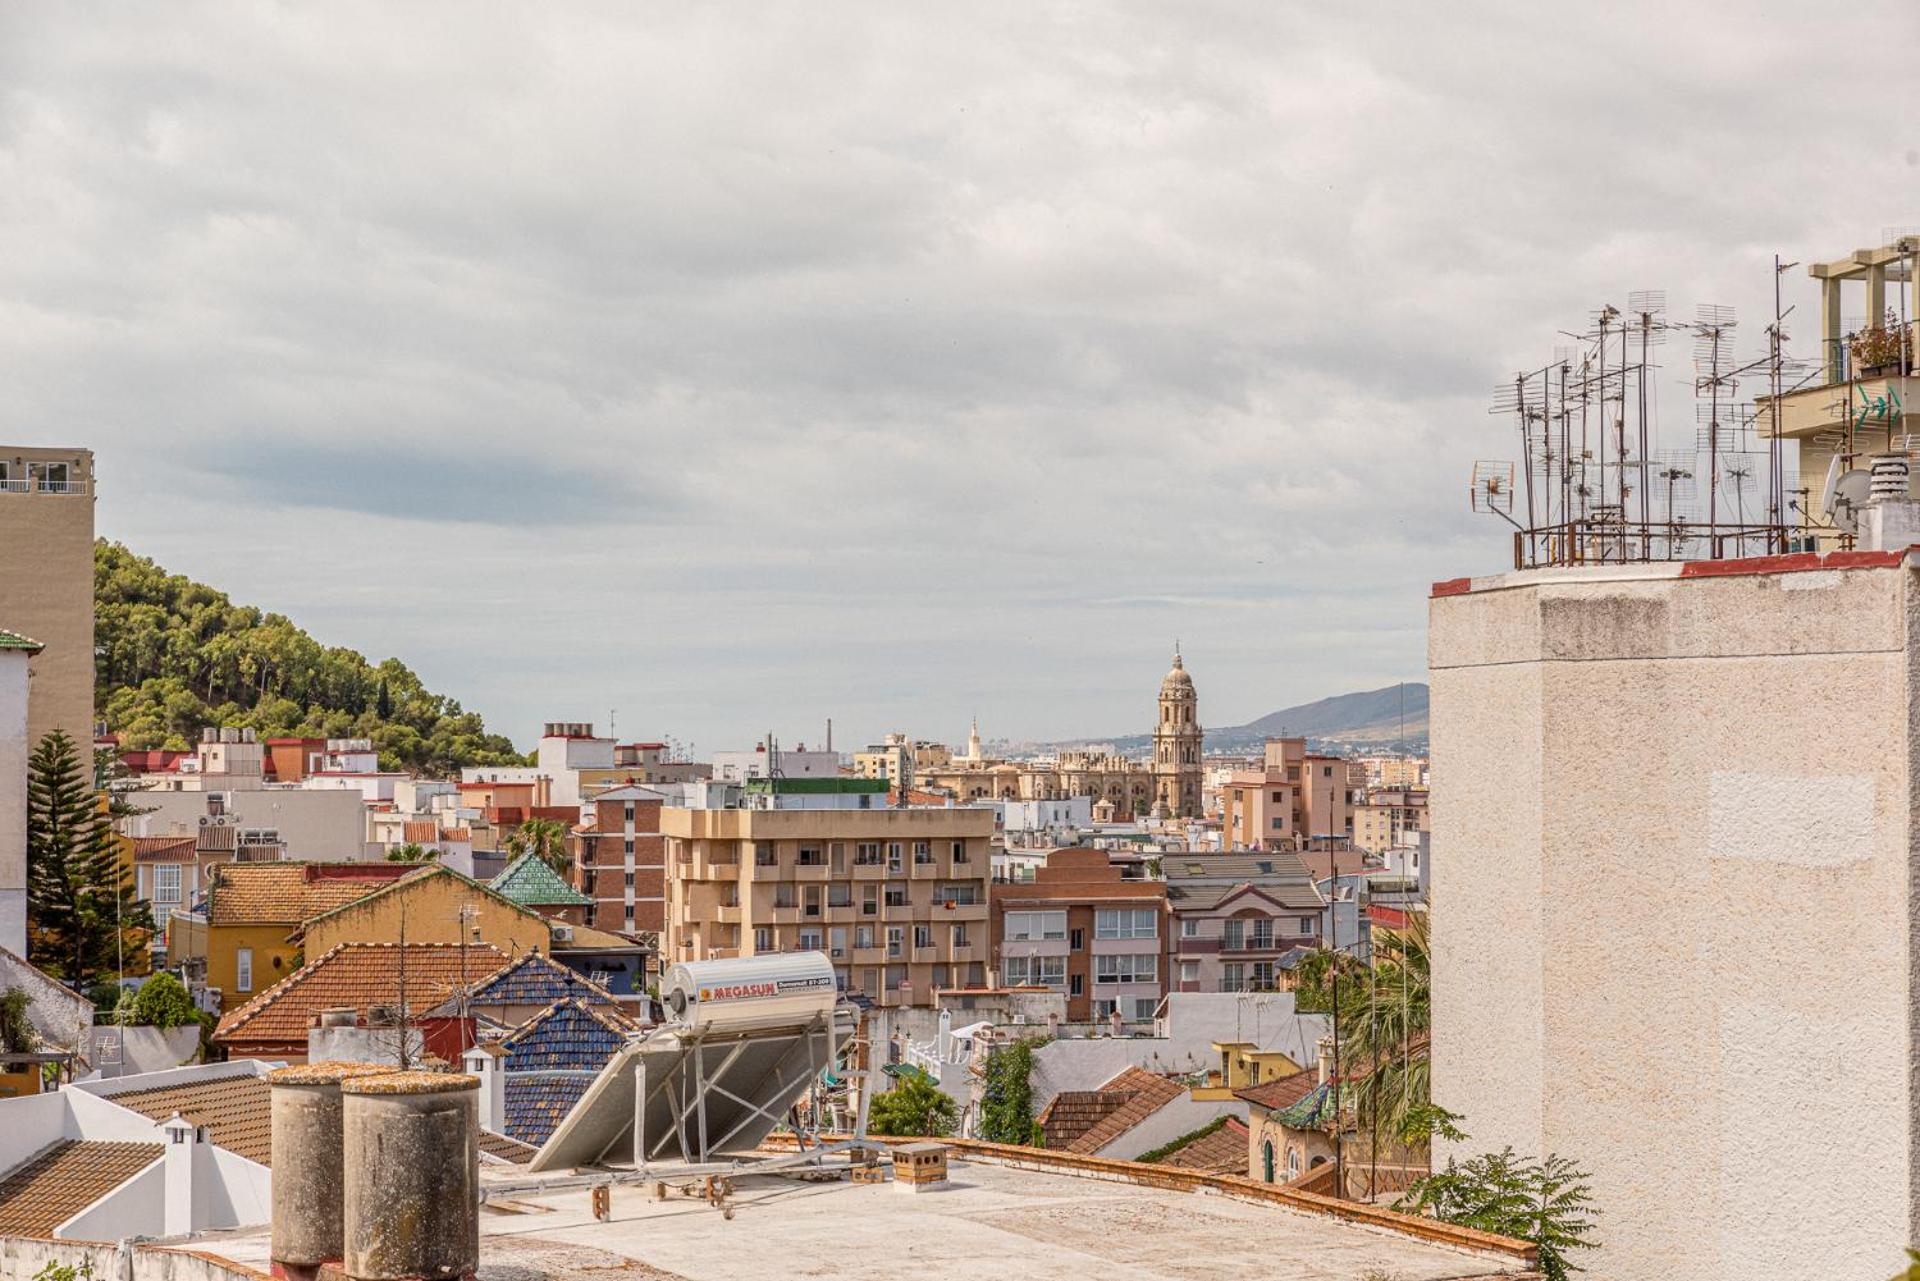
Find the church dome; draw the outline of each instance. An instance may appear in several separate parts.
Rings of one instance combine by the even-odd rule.
[[[1191,677],[1185,670],[1181,656],[1176,652],[1171,669],[1163,680],[1161,688],[1162,695],[1191,695],[1194,687]]]

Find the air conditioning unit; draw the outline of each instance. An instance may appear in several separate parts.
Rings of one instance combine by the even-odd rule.
[[[557,943],[567,943],[573,940],[573,926],[565,924],[554,924],[551,929],[552,940]]]

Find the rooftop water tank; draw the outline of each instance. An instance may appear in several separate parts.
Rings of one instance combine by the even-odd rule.
[[[834,972],[825,953],[809,952],[679,963],[669,968],[660,990],[668,1021],[703,1031],[736,1032],[800,1026],[831,1014],[838,1000]]]

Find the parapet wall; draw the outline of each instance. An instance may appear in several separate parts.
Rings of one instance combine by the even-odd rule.
[[[121,1245],[0,1236],[0,1281],[29,1281],[49,1264],[74,1267],[77,1277],[89,1274],[98,1281],[271,1281],[266,1274],[203,1252],[187,1249],[142,1245]]]

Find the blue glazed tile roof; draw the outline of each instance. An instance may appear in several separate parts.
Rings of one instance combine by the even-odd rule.
[[[612,1006],[616,1004],[610,994],[581,975],[542,955],[531,954],[499,971],[480,985],[469,998],[468,1005],[479,1007],[498,1005],[547,1005],[566,999],[583,1000],[596,1005]]]
[[[507,1073],[562,1070],[598,1071],[626,1041],[627,1023],[576,1000],[562,1000],[518,1028],[502,1044],[507,1053]]]
[[[591,1073],[573,1073],[509,1075],[505,1081],[506,1134],[511,1138],[536,1146],[543,1144],[584,1094],[595,1076]]]

